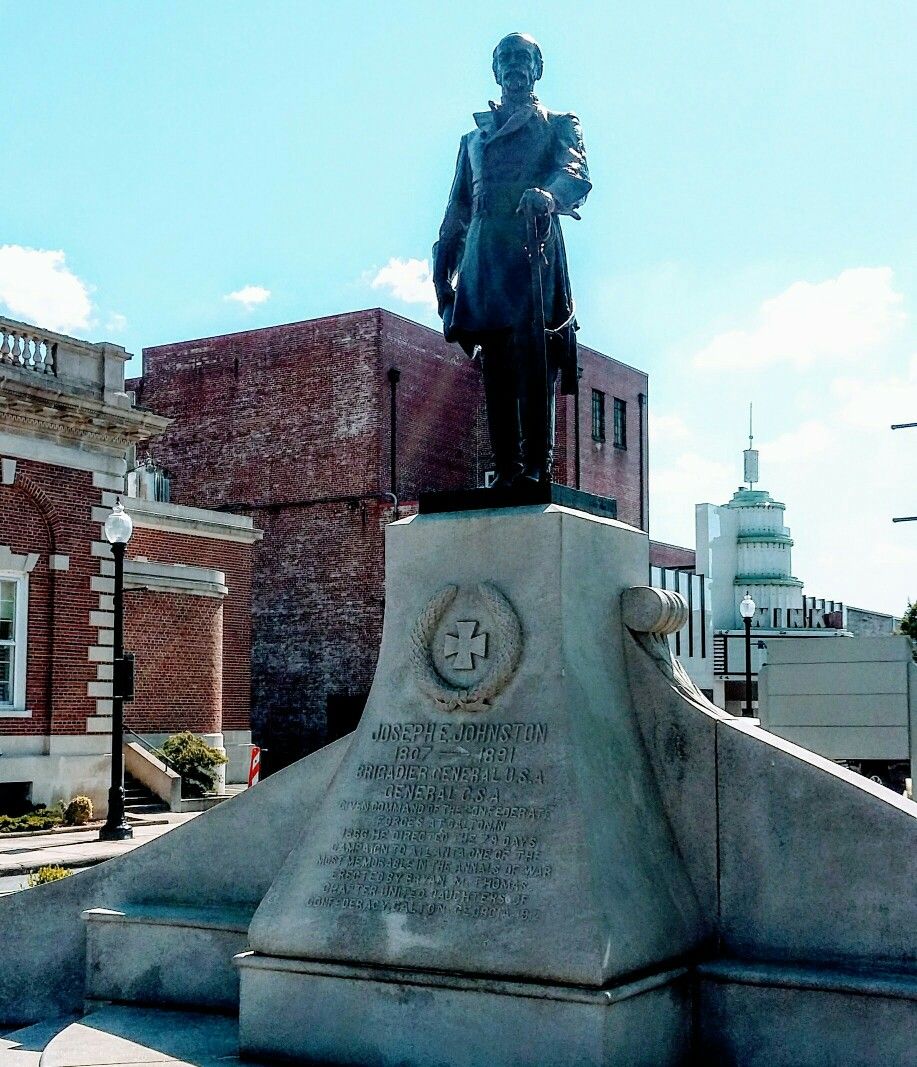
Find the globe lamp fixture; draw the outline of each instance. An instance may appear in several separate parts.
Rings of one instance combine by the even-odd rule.
[[[739,606],[739,610],[742,618],[745,634],[745,707],[744,714],[749,717],[753,715],[752,696],[751,638],[751,630],[752,620],[757,610],[756,605],[749,592],[746,593]]]
[[[110,544],[127,544],[132,535],[133,525],[130,517],[124,508],[119,497],[104,525],[105,535]]]

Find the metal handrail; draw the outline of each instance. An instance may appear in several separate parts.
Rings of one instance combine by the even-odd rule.
[[[125,723],[123,726],[124,733],[129,734],[138,742],[143,749],[152,755],[180,777],[181,775],[179,770],[174,763],[159,750],[152,745]]]

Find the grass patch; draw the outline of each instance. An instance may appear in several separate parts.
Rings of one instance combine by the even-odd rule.
[[[0,815],[0,834],[7,833],[25,833],[50,829],[62,825],[64,820],[64,813],[58,805],[52,808],[39,807],[29,813],[17,816]]]

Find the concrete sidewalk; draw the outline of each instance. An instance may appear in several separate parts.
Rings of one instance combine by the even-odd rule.
[[[134,838],[122,841],[104,842],[98,839],[99,827],[74,832],[0,837],[0,892],[8,892],[25,886],[25,875],[42,865],[57,865],[70,868],[86,867],[125,853],[168,832],[176,826],[196,817],[200,812],[185,813],[167,813],[148,822],[133,822]]]
[[[87,1067],[92,1064],[113,1067],[248,1067],[238,1054],[238,1020],[233,1016],[182,1010],[161,1010],[133,1005],[105,1005],[78,1019],[62,1018],[16,1031],[0,1039],[0,1067],[40,1067],[41,1062],[59,1067]]]

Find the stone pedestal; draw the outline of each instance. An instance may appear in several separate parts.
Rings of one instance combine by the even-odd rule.
[[[683,968],[655,973],[650,977],[601,990],[568,986],[351,966],[245,955],[240,959],[241,999],[240,1032],[243,1049],[260,1057],[368,1067],[491,1067],[568,1067],[604,1067],[611,1064],[645,1067],[682,1063],[691,1039],[689,978]]]
[[[385,628],[375,680],[360,727],[321,805],[255,915],[241,969],[241,1047],[249,1055],[283,1055],[317,1063],[406,1064],[669,1063],[689,1026],[688,1000],[677,964],[699,945],[706,927],[668,824],[631,707],[622,647],[621,592],[647,580],[648,544],[645,534],[618,522],[551,505],[415,516],[388,527]],[[582,1049],[563,1059],[560,1049]]]

